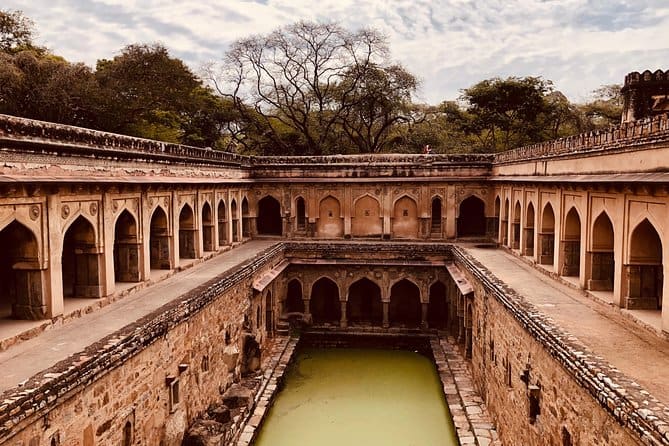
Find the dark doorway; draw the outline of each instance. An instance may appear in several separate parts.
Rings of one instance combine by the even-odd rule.
[[[478,236],[484,236],[486,230],[485,207],[484,202],[476,196],[470,196],[461,203],[459,209],[459,214],[457,224],[457,237]]]
[[[140,244],[138,242],[136,220],[129,211],[124,210],[118,218],[115,227],[114,252],[114,266],[115,280],[119,282],[136,282],[140,281],[139,262]]]
[[[306,228],[306,212],[305,201],[302,197],[298,197],[296,201],[296,211],[297,215],[296,219],[297,227],[297,231],[304,231]]]
[[[391,289],[391,294],[389,306],[389,324],[396,325],[412,328],[416,328],[420,326],[421,322],[421,315],[422,307],[420,299],[420,290],[414,283],[406,279],[403,279],[395,284]]]
[[[249,208],[247,199],[244,197],[241,202],[242,220],[242,237],[247,238],[251,236],[250,219]]]
[[[431,210],[431,234],[441,234],[442,209],[442,202],[439,197],[435,197],[432,199]]]
[[[448,328],[448,321],[449,317],[448,310],[448,306],[446,294],[446,286],[440,280],[431,286],[429,292],[429,299],[427,319],[429,328],[444,329]]]
[[[350,285],[347,306],[347,320],[353,324],[357,323],[381,325],[383,318],[383,309],[381,299],[381,292],[379,287],[369,279],[364,278]]]
[[[293,279],[288,283],[287,290],[287,294],[284,306],[284,312],[291,313],[295,312],[304,313],[304,304],[302,290],[302,285],[297,279]]]
[[[62,258],[63,292],[63,297],[101,297],[99,274],[99,253],[95,243],[95,232],[92,224],[82,216],[79,216],[68,229],[64,237]]]
[[[310,310],[314,323],[338,323],[341,318],[341,306],[339,298],[339,290],[337,285],[331,279],[323,277],[314,283],[312,287],[310,306]]]
[[[195,243],[196,239],[195,236],[196,232],[193,211],[189,204],[185,204],[180,212],[179,221],[179,257],[185,259],[192,259],[196,258]]]
[[[257,222],[258,234],[265,235],[282,235],[282,225],[281,210],[279,202],[274,198],[270,196],[266,196],[258,202],[258,215]]]
[[[151,219],[150,228],[150,265],[151,269],[170,269],[170,248],[168,226],[167,217],[165,211],[159,206],[154,211]]]
[[[205,251],[214,251],[214,225],[211,207],[208,202],[205,202],[202,208],[201,219],[202,217],[202,227],[203,249]]]
[[[226,211],[225,202],[221,200],[218,206],[218,216],[217,214],[218,222],[218,242],[219,246],[223,246],[227,244],[227,215]]]
[[[239,232],[238,223],[239,221],[237,205],[236,201],[233,199],[231,202],[231,213],[232,235],[233,239],[232,241],[236,242],[240,241],[239,236]]]

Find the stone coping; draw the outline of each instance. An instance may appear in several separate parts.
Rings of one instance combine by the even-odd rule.
[[[669,445],[669,409],[636,383],[602,358],[596,355],[565,331],[553,323],[551,319],[494,275],[482,264],[460,247],[452,246],[452,252],[455,262],[468,270],[481,284],[486,292],[499,301],[530,335],[536,339],[556,361],[560,363],[574,378],[577,383],[592,395],[599,404],[617,421],[639,437],[645,445]]]

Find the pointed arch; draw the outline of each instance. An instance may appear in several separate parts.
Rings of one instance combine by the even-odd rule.
[[[117,218],[115,225],[115,232],[113,253],[115,281],[120,282],[137,282],[141,280],[139,267],[140,263],[141,246],[139,242],[138,226],[135,217],[125,208]]]
[[[477,195],[471,195],[460,203],[457,224],[457,237],[480,236],[485,236],[486,230],[485,207],[485,203]]]
[[[244,196],[241,202],[242,226],[242,237],[247,238],[251,236],[250,217],[248,199]]]
[[[442,230],[442,198],[438,195],[432,196],[431,205],[431,232],[432,236],[441,236]]]
[[[304,309],[303,292],[302,283],[297,279],[291,279],[287,285],[287,291],[286,298],[284,302],[284,312],[291,313],[295,312],[304,313],[305,307]]]
[[[495,240],[499,241],[499,236],[500,230],[499,226],[500,224],[501,202],[500,196],[498,194],[495,199],[494,206],[493,232],[494,238]]]
[[[80,215],[70,224],[64,236],[62,258],[62,273],[63,297],[101,297],[100,267],[101,255],[97,246],[95,229],[89,220]]]
[[[269,194],[258,201],[257,226],[258,235],[282,235],[283,230],[282,226],[281,207],[279,201]]]
[[[567,213],[564,222],[563,236],[561,249],[563,250],[563,262],[561,272],[562,276],[579,276],[580,272],[580,259],[581,255],[580,251],[581,243],[581,220],[576,207],[571,207]]]
[[[415,200],[407,195],[405,195],[395,201],[393,212],[392,227],[391,231],[394,238],[400,238],[417,239],[419,231],[418,210],[417,205]]]
[[[223,246],[228,243],[227,236],[228,238],[227,229],[227,216],[225,200],[221,199],[218,204],[217,208],[218,230],[218,242],[219,246]]]
[[[328,195],[319,202],[319,212],[317,224],[317,236],[321,238],[338,238],[343,236],[344,230],[344,225],[343,218],[341,218],[341,209],[339,200],[332,195]]]
[[[539,236],[539,263],[546,265],[553,265],[554,261],[555,233],[555,215],[551,203],[546,203],[543,208]]]
[[[412,328],[420,328],[422,309],[419,286],[407,279],[402,279],[396,283],[391,287],[389,309],[389,321],[391,325],[397,325]]]
[[[231,201],[231,214],[232,234],[233,242],[240,242],[239,233],[239,218],[237,204],[236,200],[233,198]]]
[[[305,200],[302,196],[298,196],[295,200],[296,220],[296,231],[305,231],[306,229],[307,223],[306,204]]]
[[[381,290],[377,284],[366,278],[363,278],[351,284],[348,291],[347,310],[347,320],[353,324],[365,324],[380,325],[383,320],[383,312],[381,298]]]
[[[530,201],[527,206],[525,217],[525,226],[523,231],[524,241],[524,256],[534,256],[534,235],[535,213],[534,204]]]
[[[171,269],[169,231],[167,214],[161,206],[157,206],[153,211],[150,222],[150,238],[149,242],[150,248],[150,269]]]
[[[663,246],[660,234],[648,218],[644,218],[634,229],[631,233],[628,252],[628,261],[626,266],[625,285],[626,292],[625,299],[627,308],[634,309],[661,309],[663,294]]]
[[[615,269],[614,268],[614,231],[612,222],[607,213],[603,210],[594,221],[591,234],[591,248],[588,254],[590,265],[590,277],[587,282],[587,288],[591,290],[606,291],[613,291]]]
[[[208,201],[205,201],[202,207],[201,216],[203,247],[203,251],[215,251],[214,240],[214,228],[213,215],[211,207]]]
[[[512,219],[512,244],[512,249],[520,249],[521,227],[521,205],[519,200],[517,200],[514,206],[513,214]]]
[[[504,204],[504,209],[502,219],[502,227],[501,242],[504,246],[508,246],[509,241],[508,238],[510,210],[510,205],[509,200],[510,199],[506,198]]]
[[[382,220],[379,200],[369,194],[365,194],[355,199],[353,214],[351,221],[351,231],[353,236],[380,236],[382,233]]]
[[[180,212],[179,219],[179,257],[185,259],[192,259],[196,258],[196,231],[194,213],[190,205],[186,202],[183,206]]]
[[[322,277],[313,283],[310,300],[310,311],[312,315],[314,323],[318,324],[327,323],[331,323],[335,324],[340,322],[341,316],[341,308],[339,292],[339,288],[334,281],[326,277]]]
[[[46,307],[44,303],[42,270],[40,266],[38,241],[33,231],[15,219],[9,223],[0,230],[0,244],[3,248],[3,253],[0,257],[0,316],[10,316],[17,319],[43,319],[46,315]]]

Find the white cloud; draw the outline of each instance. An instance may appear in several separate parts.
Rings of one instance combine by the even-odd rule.
[[[605,83],[619,83],[628,71],[669,67],[669,4],[663,0],[396,0],[323,0],[316,2],[301,0],[240,0],[184,2],[173,0],[132,1],[128,0],[33,0],[29,5],[19,0],[5,0],[2,8],[19,9],[36,21],[40,42],[71,61],[83,61],[93,66],[97,59],[111,57],[129,43],[160,41],[195,69],[208,60],[220,58],[231,41],[250,34],[268,32],[277,27],[299,20],[337,20],[351,29],[367,26],[375,27],[388,35],[394,57],[423,80],[422,99],[432,103],[457,97],[459,90],[485,78],[496,76],[543,75],[574,100],[583,99],[588,92]]]

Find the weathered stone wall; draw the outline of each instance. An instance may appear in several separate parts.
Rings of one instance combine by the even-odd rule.
[[[244,334],[249,333],[262,343],[265,336],[264,326],[255,320],[255,309],[251,300],[251,287],[253,279],[270,269],[283,257],[282,245],[276,245],[257,257],[162,308],[158,311],[91,346],[81,354],[66,360],[32,378],[20,388],[2,395],[0,406],[0,444],[23,446],[82,445],[121,445],[129,429],[132,436],[131,444],[154,445],[180,445],[186,427],[211,404],[240,375]],[[174,404],[174,395],[170,391],[178,384],[178,402]]]
[[[654,445],[669,444],[669,440],[664,435],[666,423],[663,406],[617,370],[585,348],[489,273],[484,267],[456,247],[454,251],[455,261],[474,286],[471,367],[476,386],[487,404],[504,444],[523,445],[621,445],[644,444]]]

